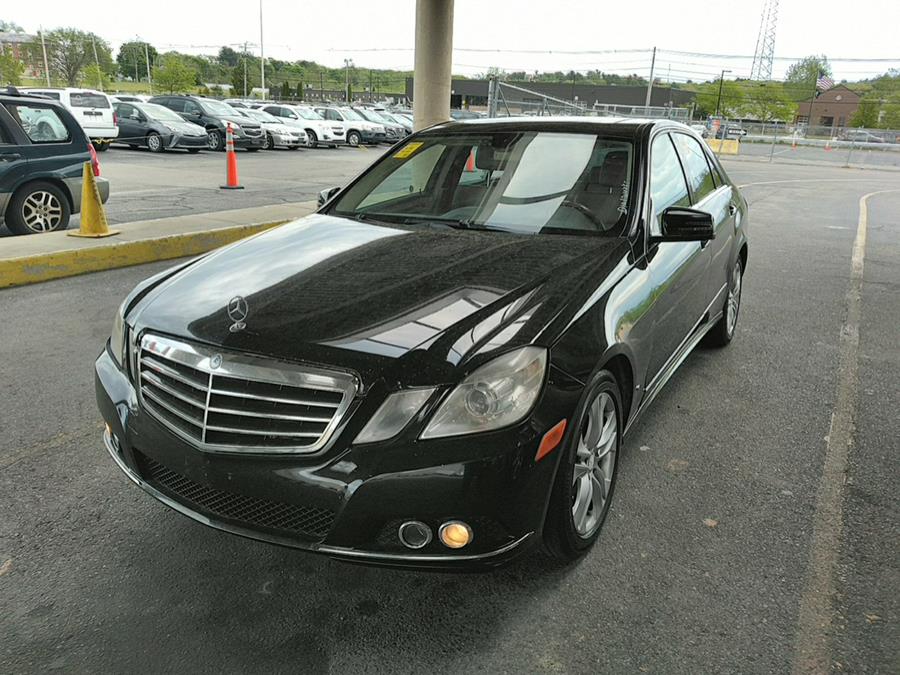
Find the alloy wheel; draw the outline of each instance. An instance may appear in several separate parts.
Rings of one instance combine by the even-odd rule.
[[[742,284],[742,272],[740,260],[734,266],[732,283],[729,290],[726,305],[726,331],[730,337],[734,332],[740,307]]]
[[[572,507],[573,522],[577,534],[584,539],[591,537],[601,524],[605,507],[609,498],[615,467],[618,437],[618,419],[614,401],[608,392],[600,392],[590,405],[578,439],[573,476]]]
[[[155,133],[151,133],[147,138],[148,147],[151,152],[160,152],[162,149],[162,144],[161,137]]]
[[[218,131],[209,131],[207,136],[208,142],[208,148],[213,151],[219,150],[222,142],[221,136]]]
[[[314,131],[308,130],[307,133],[307,148],[314,148],[318,145],[318,140]]]
[[[52,231],[58,228],[62,220],[63,212],[62,206],[55,195],[46,191],[37,191],[28,195],[24,201],[22,209],[23,220],[27,228],[34,232],[45,232]]]

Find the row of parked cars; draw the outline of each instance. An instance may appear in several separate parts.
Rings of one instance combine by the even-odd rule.
[[[352,105],[340,106],[324,105],[314,106],[274,102],[263,102],[232,99],[224,101],[194,95],[163,95],[151,97],[132,95],[111,96],[99,91],[70,88],[30,88],[23,92],[58,101],[70,111],[99,151],[105,151],[112,143],[148,148],[155,153],[177,148],[195,152],[205,149],[216,151],[225,149],[226,127],[231,126],[235,147],[253,151],[280,147],[289,148],[386,143],[395,143],[412,132],[412,118],[410,113],[393,113],[381,108]]]

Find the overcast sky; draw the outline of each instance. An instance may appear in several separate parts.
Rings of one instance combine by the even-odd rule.
[[[763,1],[674,3],[670,0],[615,2],[597,0],[455,0],[454,73],[473,75],[494,66],[510,70],[583,70],[599,68],[607,72],[649,74],[649,53],[570,54],[530,53],[518,50],[557,52],[646,49],[657,45],[660,49],[718,54],[753,55]],[[162,51],[172,49],[192,53],[215,53],[222,44],[259,43],[258,0],[138,3],[106,0],[44,0],[38,3],[8,2],[0,12],[0,18],[17,22],[29,31],[69,26],[92,30],[116,45],[140,35]],[[344,58],[352,58],[357,67],[413,68],[415,0],[304,0],[263,0],[265,56],[288,60],[309,59],[332,66],[342,65]],[[775,52],[775,76],[782,76],[790,61],[783,58],[825,52],[830,58],[890,59],[894,62],[833,61],[836,79],[860,79],[900,66],[900,4],[894,0],[859,0],[838,6],[818,0],[781,0]],[[657,62],[657,76],[674,80],[713,78],[721,68],[730,68],[735,76],[749,76],[750,60],[728,60],[662,53]]]

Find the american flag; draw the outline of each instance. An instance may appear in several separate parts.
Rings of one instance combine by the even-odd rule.
[[[824,74],[820,74],[816,82],[816,89],[821,91],[825,91],[835,86],[835,84],[833,80]]]

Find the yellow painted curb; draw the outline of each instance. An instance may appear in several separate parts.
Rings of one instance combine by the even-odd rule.
[[[75,249],[8,259],[0,259],[0,288],[24,285],[88,273],[201,254],[282,224],[288,220],[275,222],[235,226],[167,236],[158,238],[123,242],[105,241],[96,247]]]

